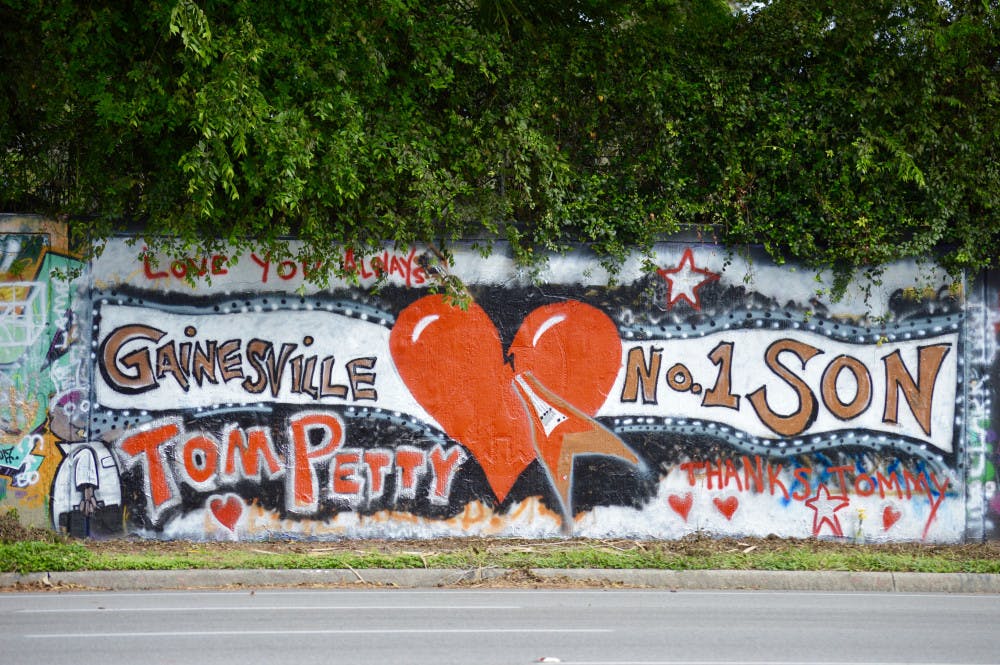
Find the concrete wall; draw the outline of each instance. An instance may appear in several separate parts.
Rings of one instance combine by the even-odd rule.
[[[49,225],[29,234],[10,220],[0,243],[8,280],[1,334],[0,510],[11,505],[29,519],[97,538],[126,533],[154,538],[381,537],[464,535],[680,537],[688,533],[954,542],[994,537],[997,509],[992,403],[1000,287],[990,275],[959,285],[925,265],[892,264],[866,298],[859,285],[837,304],[822,295],[811,271],[773,265],[760,255],[747,262],[710,243],[672,242],[656,246],[653,271],[630,261],[612,287],[597,261],[583,252],[553,257],[537,281],[518,271],[502,250],[485,260],[470,247],[459,250],[453,273],[467,283],[471,300],[463,309],[432,293],[433,279],[418,250],[370,257],[335,256],[359,267],[360,281],[319,290],[303,282],[304,266],[245,255],[231,265],[223,255],[144,263],[137,247],[116,240],[93,265],[79,266],[58,250]],[[76,281],[53,279],[52,268],[81,267]],[[190,270],[209,276],[193,285],[185,278]],[[379,271],[387,282],[373,291]]]

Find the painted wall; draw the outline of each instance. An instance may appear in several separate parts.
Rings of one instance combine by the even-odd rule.
[[[500,252],[485,260],[471,248],[460,250],[452,272],[468,285],[470,300],[463,309],[432,293],[435,276],[420,251],[331,258],[358,267],[360,281],[319,290],[303,282],[303,272],[324,267],[269,262],[251,253],[232,264],[222,255],[152,263],[138,259],[139,247],[114,241],[75,283],[46,278],[59,255],[46,249],[33,259],[32,280],[47,292],[44,329],[4,356],[5,423],[6,495],[0,502],[38,513],[48,502],[53,526],[97,537],[117,534],[196,539],[476,535],[680,537],[688,533],[950,542],[996,536],[997,499],[992,421],[1000,284],[988,274],[965,287],[916,264],[891,265],[867,296],[858,288],[837,304],[820,294],[812,272],[734,257],[718,246],[695,242],[668,242],[656,247],[653,271],[632,260],[611,287],[598,262],[583,252],[554,257],[535,282]],[[193,285],[185,279],[191,270],[212,278]]]
[[[996,396],[1000,372],[1000,272],[990,271],[975,280],[966,309],[967,353],[968,363],[967,386],[968,403],[964,414],[966,427],[963,437],[966,461],[967,538],[974,540],[1000,538],[1000,497],[997,486],[998,436],[992,422],[1000,422],[1000,413]]]
[[[69,486],[54,479],[65,474],[64,458],[85,445],[88,427],[90,358],[87,346],[90,306],[85,266],[68,254],[64,226],[38,219],[0,216],[0,511],[15,507],[23,521],[37,525],[50,524],[50,503]],[[120,508],[114,522],[121,524]]]

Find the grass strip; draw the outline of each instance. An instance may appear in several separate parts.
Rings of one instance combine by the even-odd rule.
[[[668,545],[615,549],[579,541],[532,551],[488,550],[473,547],[441,553],[362,551],[310,554],[281,552],[271,553],[250,549],[216,549],[193,543],[190,549],[180,552],[149,551],[134,553],[94,551],[77,542],[24,541],[0,544],[0,571],[25,573],[87,570],[285,569],[350,569],[378,568],[389,569],[420,568],[455,569],[490,568],[518,569],[537,568],[658,569],[681,570],[718,569],[725,570],[935,572],[1000,574],[1000,559],[958,555],[944,548],[929,549],[926,553],[896,553],[858,547],[838,549],[804,546],[793,541],[773,552],[715,551],[675,552]]]

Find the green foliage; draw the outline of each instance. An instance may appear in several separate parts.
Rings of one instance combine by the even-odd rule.
[[[84,569],[92,564],[92,554],[80,544],[67,543],[61,535],[53,531],[37,527],[26,527],[20,523],[20,517],[16,508],[9,508],[0,514],[0,572],[16,572],[21,573],[72,570]]]
[[[75,220],[78,237],[100,239],[130,223],[143,229],[150,248],[204,249],[220,241],[281,255],[286,235],[303,238],[302,261],[326,258],[336,245],[362,252],[383,242],[432,244],[446,257],[449,244],[459,238],[507,239],[522,262],[584,241],[610,262],[684,226],[698,226],[729,245],[762,244],[774,257],[845,270],[934,253],[951,269],[990,267],[998,253],[1000,6],[995,0],[839,0],[777,0],[739,11],[720,1],[504,0],[427,3],[399,0],[379,3],[223,0],[153,0],[144,3],[0,0],[0,144],[0,206],[7,210],[43,212]]]
[[[727,239],[751,242],[760,239],[775,253],[794,257],[813,256],[822,264],[841,267],[872,266],[900,257],[939,252],[949,268],[991,267],[997,246],[997,222],[998,70],[997,3],[919,1],[812,2],[804,0],[786,0],[769,4],[738,28],[737,35],[752,36],[758,48],[749,50],[745,96],[751,102],[741,126],[754,128],[744,135],[753,142],[742,145],[723,189],[745,217],[727,220]]]
[[[84,546],[77,543],[65,543],[34,541],[22,541],[10,543],[0,543],[0,572],[17,572],[23,574],[34,572],[70,571],[88,569],[92,564],[92,555]]]

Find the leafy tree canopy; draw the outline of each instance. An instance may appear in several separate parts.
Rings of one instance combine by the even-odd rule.
[[[100,240],[125,224],[140,224],[153,247],[185,251],[223,240],[276,252],[281,237],[301,237],[303,260],[327,256],[333,245],[369,249],[384,241],[446,248],[460,237],[506,238],[523,260],[582,241],[612,260],[682,227],[696,226],[728,245],[761,244],[776,258],[846,269],[934,253],[952,269],[993,266],[1000,247],[1000,114],[1000,4],[995,0],[775,0],[740,8],[719,0],[474,0],[353,2],[222,0],[148,0],[143,3],[59,0],[0,0],[0,206],[7,210],[49,213],[78,221],[76,231]]]

